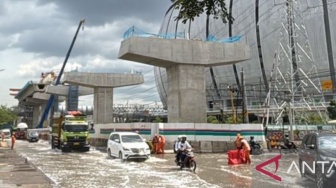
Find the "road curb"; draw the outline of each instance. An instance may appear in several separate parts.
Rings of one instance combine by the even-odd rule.
[[[10,187],[31,188],[52,188],[55,183],[46,175],[39,169],[25,158],[19,155],[16,151],[9,148],[0,147],[0,187],[5,187],[12,188]]]

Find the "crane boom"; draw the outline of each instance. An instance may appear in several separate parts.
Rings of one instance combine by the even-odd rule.
[[[56,81],[55,85],[57,86],[60,82],[61,77],[63,73],[69,57],[71,53],[72,49],[77,37],[80,27],[84,24],[85,20],[86,19],[81,19],[83,20],[80,20],[77,30],[71,44],[66,56],[59,74]],[[47,117],[51,108],[53,105],[55,97],[52,93],[48,101],[47,105],[39,123],[38,128],[42,128],[43,127],[43,123]]]

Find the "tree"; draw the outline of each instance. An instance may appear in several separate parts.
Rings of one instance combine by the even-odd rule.
[[[156,117],[154,121],[152,122],[157,123],[162,123],[163,121],[160,117]]]
[[[234,20],[233,17],[229,14],[228,13],[226,6],[225,0],[202,0],[204,1],[200,1],[200,6],[205,9],[206,15],[206,38],[210,37],[209,36],[209,26],[210,16],[213,15],[213,18],[216,19],[221,18],[222,22],[226,24],[227,22],[231,22],[231,24]]]
[[[188,33],[188,37],[190,37],[191,23],[195,19],[193,18],[198,17],[203,13],[203,9],[201,5],[200,7],[200,2],[197,0],[172,0],[170,1],[174,4],[170,7],[173,7],[177,9],[179,9],[179,14],[176,16],[175,21],[183,20],[181,21],[183,22],[181,23],[186,24],[187,21],[189,21]]]
[[[190,31],[190,27],[191,21],[194,21],[194,18],[199,16],[205,12],[207,16],[206,17],[206,38],[210,37],[209,36],[209,24],[211,15],[213,15],[213,19],[217,19],[221,18],[222,22],[226,24],[227,23],[229,22],[233,23],[234,19],[228,12],[226,6],[225,0],[171,0],[172,4],[171,8],[169,8],[169,10],[173,7],[177,9],[180,9],[179,13],[175,19],[176,21],[181,20],[183,21],[181,22],[185,24],[189,19],[189,33]]]
[[[208,116],[207,119],[208,124],[209,123],[218,124],[219,123],[218,119],[214,116]]]
[[[336,102],[335,100],[331,100],[328,107],[327,106],[327,110],[329,114],[328,114],[330,119],[334,120],[335,118],[336,120]]]
[[[0,108],[0,125],[2,125],[8,123],[12,123],[17,117],[17,115],[9,108],[5,106],[1,105]]]

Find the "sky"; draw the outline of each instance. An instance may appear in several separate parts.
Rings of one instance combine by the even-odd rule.
[[[42,72],[49,72],[53,70],[60,70],[81,19],[85,19],[84,28],[80,30],[66,66],[65,71],[77,69],[81,72],[128,73],[139,71],[144,74],[145,84],[114,89],[114,104],[150,104],[161,101],[157,92],[154,76],[153,67],[148,65],[118,59],[119,48],[125,31],[133,26],[149,33],[158,33],[166,11],[171,4],[171,0],[0,0],[0,105],[5,105],[9,107],[17,105],[19,101],[13,96],[9,96],[10,88],[21,88],[29,81],[39,82]],[[80,97],[79,106],[93,106],[93,95],[88,96]]]

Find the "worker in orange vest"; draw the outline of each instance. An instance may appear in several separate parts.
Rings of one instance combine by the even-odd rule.
[[[11,150],[13,150],[15,142],[16,142],[16,139],[14,134],[12,134],[11,139]]]
[[[162,154],[164,153],[165,143],[166,141],[164,136],[163,135],[159,135],[159,153],[163,153]]]
[[[242,144],[240,139],[241,135],[240,133],[237,133],[237,136],[235,141],[236,149],[241,149],[242,148]]]
[[[240,141],[245,154],[245,161],[247,164],[251,164],[250,150],[251,150],[250,146],[246,139],[243,138],[245,137],[239,136],[238,138]]]
[[[156,155],[158,153],[159,149],[159,137],[156,133],[155,135],[152,142],[153,144],[153,151]]]

